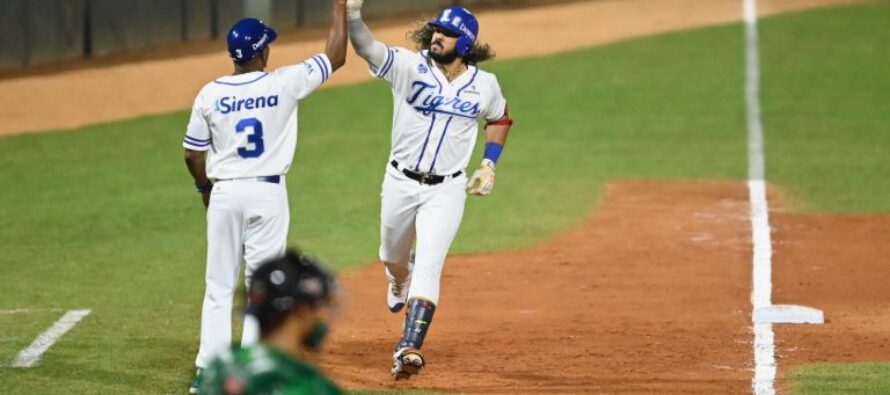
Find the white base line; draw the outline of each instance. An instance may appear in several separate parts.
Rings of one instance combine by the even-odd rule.
[[[753,250],[752,323],[754,310],[771,306],[771,297],[772,285],[771,281],[772,251],[765,178],[765,161],[760,97],[760,70],[757,19],[757,0],[743,0],[746,43],[746,79],[745,94],[747,113],[748,137],[748,183],[751,212]],[[754,376],[752,380],[752,388],[755,395],[772,395],[776,393],[774,385],[777,371],[773,328],[771,323],[754,323],[753,327],[754,333]]]
[[[751,300],[753,305],[752,316],[752,323],[755,309],[771,306],[771,257],[772,253],[767,201],[766,196],[766,185],[764,180],[752,180],[748,181],[751,210],[752,238],[754,246],[753,263],[753,283]],[[777,370],[775,354],[773,323],[755,323],[753,327],[754,331],[754,375],[752,384],[755,395],[772,395],[776,393],[774,386]]]
[[[31,309],[25,308],[23,309],[18,309],[0,310],[0,315],[22,314],[27,313],[55,312],[63,311],[59,308],[51,308]]]
[[[37,364],[44,353],[67,332],[71,329],[84,317],[91,313],[91,309],[73,310],[69,311],[38,337],[26,348],[21,351],[11,365],[13,367],[31,367]]]

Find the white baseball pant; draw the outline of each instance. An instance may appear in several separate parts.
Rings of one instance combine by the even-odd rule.
[[[206,287],[202,313],[200,348],[196,360],[196,367],[204,368],[218,352],[230,346],[232,338],[232,316],[233,298],[241,266],[242,255],[246,263],[245,279],[248,284],[251,275],[260,263],[284,255],[290,218],[284,176],[281,181],[277,184],[249,179],[219,181],[214,185],[207,214],[207,242]],[[259,329],[255,319],[249,316],[245,318],[242,336],[242,346],[254,343],[259,339]]]
[[[425,185],[409,178],[388,164],[382,188],[381,223],[381,242],[379,256],[382,261],[409,267],[409,257],[412,245],[416,237],[415,254],[415,261],[411,271],[411,280],[408,298],[423,298],[437,305],[439,299],[441,274],[447,254],[461,224],[466,198],[466,187],[467,179],[465,174],[447,179],[438,185]]]

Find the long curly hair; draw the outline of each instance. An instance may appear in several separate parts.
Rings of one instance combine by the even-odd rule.
[[[418,50],[429,50],[430,48],[433,35],[433,28],[425,21],[416,22],[417,28],[407,34],[408,39],[415,43]],[[463,58],[464,62],[470,65],[475,65],[482,62],[494,59],[497,55],[494,51],[488,44],[482,43],[475,43],[471,48],[469,53]]]

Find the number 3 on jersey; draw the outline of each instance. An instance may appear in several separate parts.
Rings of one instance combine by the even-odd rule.
[[[237,153],[243,158],[256,158],[262,155],[264,151],[263,131],[262,124],[257,118],[247,118],[238,122],[236,126],[236,133],[243,133],[247,132],[247,146],[238,148]]]

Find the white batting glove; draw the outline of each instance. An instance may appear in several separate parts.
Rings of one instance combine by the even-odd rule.
[[[468,191],[471,194],[479,196],[486,196],[492,192],[495,180],[495,163],[488,159],[483,159],[483,160],[479,168],[474,172],[467,185]]]
[[[361,9],[363,4],[363,0],[347,0],[346,8],[347,18],[352,20],[361,19]]]

